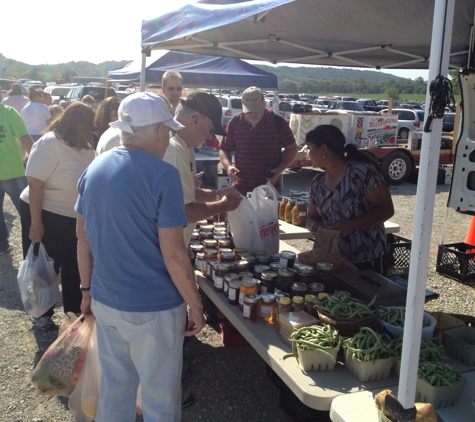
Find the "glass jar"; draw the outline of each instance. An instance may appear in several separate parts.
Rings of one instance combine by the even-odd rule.
[[[278,274],[275,272],[269,271],[267,271],[262,273],[261,278],[261,293],[272,293],[272,295],[275,291],[275,285]]]
[[[274,318],[273,316],[274,312],[274,308],[275,300],[276,299],[275,295],[267,293],[265,293],[260,295],[261,300],[260,301],[260,307],[259,314],[262,319],[267,322],[272,323]]]
[[[200,226],[200,230],[208,232],[211,232],[213,235],[214,228],[213,224],[205,224]]]
[[[295,281],[296,276],[295,271],[289,268],[280,268],[278,274],[275,285],[275,292],[279,292],[282,291],[290,295],[291,286]]]
[[[232,244],[231,240],[228,238],[223,238],[225,239],[221,239],[218,241],[219,245],[220,248],[224,248],[228,249],[232,252],[233,252],[231,248]]]
[[[233,272],[237,273],[238,274],[242,272],[249,272],[249,264],[247,261],[243,260],[238,260],[240,261],[234,261],[233,266]]]
[[[255,264],[256,266],[257,261],[256,257],[252,255],[247,256],[243,257],[244,260],[248,262],[250,272],[254,272]]]
[[[306,204],[304,201],[297,201],[294,206],[292,212],[292,224],[298,226],[305,226],[306,222],[307,209]]]
[[[314,308],[316,300],[317,300],[315,295],[311,294],[306,294],[304,300],[304,310],[309,314],[315,317],[317,313],[315,308]]]
[[[232,281],[239,281],[239,277],[237,274],[229,272],[224,277],[224,288],[223,292],[226,297],[228,297],[229,291],[229,283]]]
[[[309,265],[299,265],[297,272],[299,282],[307,284],[309,284],[313,282],[313,267]]]
[[[296,257],[296,253],[295,253],[291,251],[282,251],[280,254],[280,259],[279,263],[281,268],[293,268],[294,266],[295,261]]]
[[[280,253],[276,252],[278,253],[273,253],[270,255],[271,261],[272,262],[280,262],[280,257],[281,259]]]
[[[276,272],[278,272],[280,268],[280,263],[278,262],[272,262],[269,264],[271,271]]]
[[[193,267],[195,265],[196,255],[198,253],[203,251],[203,245],[197,244],[190,244],[189,249],[189,254],[191,261]]]
[[[200,230],[199,235],[200,240],[203,241],[206,239],[213,239],[213,233],[210,231]]]
[[[324,285],[325,289],[325,292],[330,294],[334,293],[335,288],[334,285],[334,281],[333,264],[329,262],[317,262],[317,281]]]
[[[309,289],[309,293],[314,295],[318,297],[318,294],[325,291],[325,287],[323,284],[316,282],[312,283],[311,283],[308,285]]]
[[[260,296],[256,294],[245,294],[243,300],[243,309],[242,309],[245,320],[249,322],[253,322],[257,320],[259,311]]]
[[[261,279],[262,273],[268,271],[270,271],[270,267],[266,265],[259,264],[254,266],[254,274],[255,278],[260,279]]]
[[[222,252],[221,249],[219,254],[218,255],[218,259],[220,256],[221,261],[225,263],[233,264],[234,262],[234,254],[231,252]]]
[[[225,275],[227,275],[231,270],[231,266],[225,263],[221,263],[217,265],[214,275],[213,282],[215,290],[221,293],[224,292],[224,281]]]
[[[207,220],[199,220],[201,221],[197,221],[195,224],[196,229],[197,228],[201,228],[201,226],[207,225]]]
[[[278,214],[278,218],[285,221],[285,215],[286,205],[288,202],[289,198],[285,197],[283,197],[279,204]]]
[[[190,241],[190,243],[193,242],[199,242],[199,231],[195,232],[195,230],[192,234]]]
[[[258,254],[260,255],[256,255],[256,257],[258,264],[269,265],[270,261],[271,262],[269,254]]]
[[[219,228],[224,229],[222,228],[226,229],[226,223],[224,222],[214,222],[213,225],[215,229]]]
[[[203,262],[204,252],[199,252],[196,254],[195,263],[195,269],[202,272],[202,268]]]
[[[241,280],[234,279],[229,281],[228,300],[228,302],[232,305],[236,305],[236,307],[239,303],[239,299],[240,291]]]
[[[211,249],[215,249],[217,250],[218,243],[217,240],[213,239],[204,239],[203,242],[204,250]]]
[[[241,259],[241,257],[240,257],[243,252],[247,252],[247,249],[243,248],[234,248],[233,251],[235,255],[235,261],[237,261]]]
[[[207,277],[208,279],[214,282],[215,273],[218,265],[220,264],[220,261],[217,259],[212,258],[214,259],[210,259],[206,262],[208,263],[208,267],[207,272],[208,270]]]
[[[304,297],[308,290],[308,288],[307,284],[298,282],[294,282],[291,286],[291,291],[290,295],[292,299],[295,296],[300,296]]]
[[[227,237],[223,234],[220,234],[215,231],[213,235],[213,239],[217,241],[218,242],[217,249],[219,249],[220,248],[219,241],[224,239]]]
[[[290,198],[287,204],[286,203],[285,212],[285,222],[292,224],[292,211],[295,204],[295,200],[291,199]]]
[[[244,271],[239,273],[239,278],[242,280],[246,278],[253,278],[254,276],[254,274],[250,272],[246,271]]]
[[[280,297],[280,298],[276,300],[276,306],[274,310],[274,319],[277,331],[279,331],[279,315],[281,315],[285,313],[291,312],[291,299],[288,297]]]
[[[251,278],[246,278],[241,281],[239,297],[239,305],[238,305],[241,312],[243,310],[244,296],[248,294],[258,295],[258,280]]]
[[[211,259],[217,259],[218,251],[214,249],[206,249],[208,250],[204,250],[204,255],[202,265],[202,272],[203,276],[208,277],[208,261]]]
[[[292,299],[292,307],[291,305],[292,312],[296,312],[303,311],[304,309],[304,298],[301,296],[294,296]]]

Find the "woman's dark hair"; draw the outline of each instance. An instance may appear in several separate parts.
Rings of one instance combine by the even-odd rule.
[[[21,89],[20,84],[16,83],[12,83],[10,91],[9,90],[7,94],[8,96],[19,95],[23,95],[23,93]]]
[[[118,110],[120,103],[120,99],[117,97],[108,97],[102,101],[98,108],[97,108],[94,121],[94,125],[98,127],[99,133],[99,138],[109,127],[109,123],[111,122],[110,118],[110,114],[111,110]]]
[[[30,87],[29,90],[29,97],[30,101],[35,101],[33,100],[37,97],[42,98],[42,94],[43,90],[34,88],[35,87]]]
[[[89,106],[84,103],[77,101],[67,107],[61,117],[50,124],[47,131],[52,131],[69,146],[79,149],[91,149],[91,145],[93,140],[92,133],[94,118],[94,110]]]
[[[308,144],[313,144],[319,147],[326,145],[329,150],[338,155],[340,155],[348,160],[357,161],[365,161],[377,165],[376,159],[370,154],[360,151],[354,144],[347,144],[344,136],[340,129],[332,125],[321,125],[307,133],[305,143]]]

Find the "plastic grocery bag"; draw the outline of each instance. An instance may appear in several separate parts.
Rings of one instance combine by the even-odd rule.
[[[262,249],[266,251],[270,254],[279,252],[279,227],[278,214],[279,194],[273,185],[269,181],[266,185],[262,185],[257,187],[253,190],[250,202],[255,212],[258,226],[258,231],[262,244]]]
[[[97,337],[96,324],[94,324],[90,338],[83,370],[79,382],[69,398],[68,405],[74,417],[74,422],[91,422],[95,419],[99,397],[102,371],[100,365],[98,348],[97,343]]]
[[[81,322],[82,314],[49,347],[33,371],[31,379],[33,385],[40,394],[68,396],[72,393],[79,380],[83,368],[90,337],[95,320],[93,315],[86,316],[84,322]]]
[[[59,295],[59,289],[57,275],[54,266],[54,260],[48,257],[44,245],[40,243],[37,258],[34,254],[34,245],[31,244],[25,260],[21,261],[17,279],[22,300],[25,310],[33,317],[38,318],[54,305],[58,299]]]

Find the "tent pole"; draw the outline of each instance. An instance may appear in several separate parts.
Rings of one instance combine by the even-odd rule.
[[[425,298],[425,294],[435,199],[435,195],[442,129],[442,119],[433,119],[431,132],[423,133],[421,157],[414,222],[413,241],[411,256],[403,340],[401,371],[399,380],[398,399],[404,409],[410,409],[414,407],[419,356]],[[429,82],[440,74],[447,76],[454,14],[455,0],[435,0],[429,70]],[[429,83],[426,95],[426,104],[430,104]]]
[[[145,90],[145,82],[146,64],[146,58],[147,56],[145,52],[142,52],[142,64],[141,68],[140,85],[140,92],[144,92]]]

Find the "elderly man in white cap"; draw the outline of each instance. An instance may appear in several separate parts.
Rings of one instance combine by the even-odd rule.
[[[123,100],[118,110],[119,120],[111,124],[121,130],[121,146],[99,156],[87,169],[78,182],[79,197],[75,208],[79,215],[77,224],[79,265],[83,295],[82,311],[86,314],[92,312],[96,318],[99,356],[102,368],[101,388],[96,422],[127,420],[135,420],[137,387],[141,385],[142,408],[145,421],[179,421],[181,417],[181,381],[183,338],[200,332],[205,323],[201,303],[183,236],[183,226],[187,225],[184,211],[183,196],[179,174],[175,167],[161,160],[169,143],[170,130],[179,131],[184,127],[173,118],[164,100],[153,93],[135,93]],[[186,327],[186,304],[189,308],[189,321]]]
[[[223,139],[220,149],[220,160],[229,177],[233,182],[233,187],[244,194],[269,181],[278,188],[280,184],[280,175],[295,159],[297,152],[297,147],[294,136],[287,122],[279,114],[275,114],[271,109],[266,109],[263,93],[258,87],[253,86],[245,90],[242,96],[243,112],[231,119],[226,129],[226,135]],[[235,164],[232,163],[232,151],[236,151],[235,158]]]

